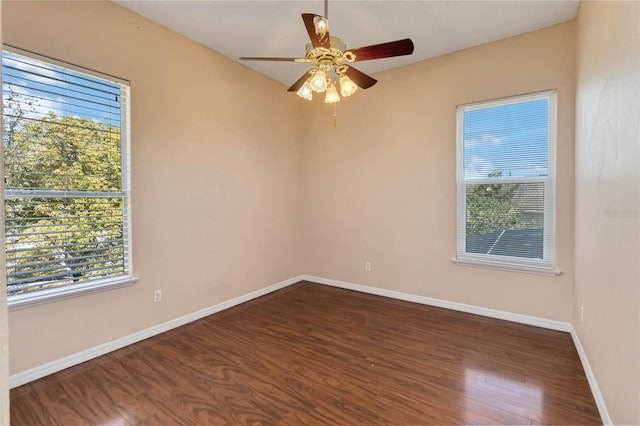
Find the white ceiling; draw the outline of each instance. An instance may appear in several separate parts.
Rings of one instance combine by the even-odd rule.
[[[564,22],[576,17],[580,0],[527,1],[523,0],[485,1],[403,1],[399,0],[363,1],[330,0],[329,6],[330,35],[340,37],[350,49],[410,37],[416,46],[413,55],[357,63],[357,68],[366,73],[375,73],[469,47]],[[253,1],[236,0],[224,1],[183,1],[113,0],[118,4],[235,60],[240,56],[303,57],[308,37],[300,15],[304,13],[324,14],[324,4],[322,0],[273,1],[269,0]],[[258,62],[240,61],[245,65],[289,86],[308,70],[307,64],[283,62]]]

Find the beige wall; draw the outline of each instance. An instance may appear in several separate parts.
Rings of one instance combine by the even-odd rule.
[[[568,23],[461,51],[375,75],[380,82],[369,91],[361,91],[338,106],[337,129],[331,127],[331,108],[321,104],[306,117],[312,124],[307,133],[304,156],[305,174],[305,273],[312,275],[567,322],[572,320],[573,254],[573,188],[575,33],[574,22]],[[543,90],[558,89],[557,194],[557,267],[564,273],[557,277],[457,266],[451,260],[456,253],[456,105]],[[372,272],[364,272],[364,261],[372,261]]]
[[[302,273],[300,233],[301,223],[301,129],[297,99],[285,96],[283,86],[110,2],[4,2],[3,33],[5,43],[127,79],[131,82],[132,104],[132,181],[134,274],[140,278],[137,285],[10,312],[11,370],[13,374],[101,344],[292,277]],[[163,302],[152,304],[153,289],[163,290]]]
[[[600,2],[582,1],[577,21],[576,174],[575,275],[574,324],[596,377],[613,421],[617,424],[640,424],[640,271],[639,154],[640,44],[639,39],[640,11],[638,2]],[[584,306],[584,323],[580,317],[580,306]]]

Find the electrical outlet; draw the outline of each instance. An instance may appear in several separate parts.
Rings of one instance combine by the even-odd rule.
[[[372,270],[372,266],[371,262],[366,261],[364,267],[365,271],[370,271]]]
[[[580,319],[582,323],[584,320],[584,306],[581,305],[580,308]]]
[[[160,290],[154,290],[153,297],[153,299],[154,303],[158,303],[162,301],[162,291]]]

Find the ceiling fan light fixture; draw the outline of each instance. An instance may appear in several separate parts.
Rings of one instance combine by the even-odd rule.
[[[326,72],[319,68],[314,74],[309,83],[312,90],[316,92],[321,93],[327,90],[327,76]]]
[[[312,89],[308,79],[300,88],[296,93],[297,93],[297,95],[306,100],[312,101]]]
[[[343,97],[347,97],[351,95],[356,92],[358,88],[356,84],[347,76],[343,74],[339,77],[340,91]]]
[[[329,86],[327,90],[326,89],[325,103],[335,103],[340,101],[340,98],[336,89],[335,85],[331,84],[333,85]]]

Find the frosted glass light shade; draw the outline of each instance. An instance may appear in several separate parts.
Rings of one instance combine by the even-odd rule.
[[[329,31],[328,24],[328,20],[322,17],[318,16],[314,17],[314,23],[316,34],[317,35],[321,38],[325,36],[328,32]]]
[[[345,75],[341,75],[339,80],[341,92],[342,96],[345,97],[349,96],[354,93],[355,93],[358,88],[358,87],[349,77]]]
[[[312,89],[310,84],[308,80],[298,89],[297,94],[297,95],[306,100],[312,101]]]
[[[340,98],[334,85],[332,85],[326,90],[325,103],[335,103],[340,101]]]
[[[327,77],[326,73],[322,70],[317,70],[312,78],[311,77],[310,83],[311,89],[316,92],[320,93],[324,92],[327,88]]]

